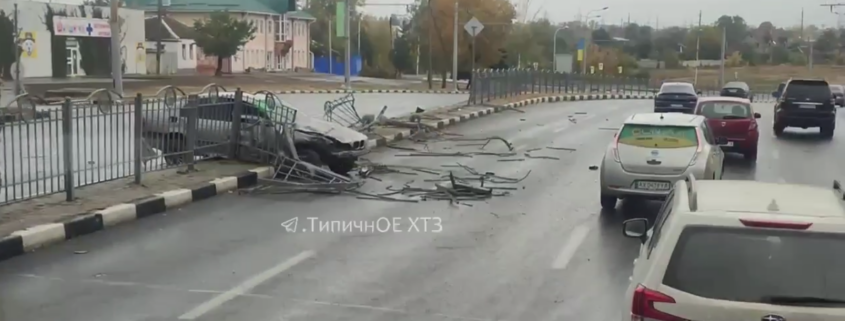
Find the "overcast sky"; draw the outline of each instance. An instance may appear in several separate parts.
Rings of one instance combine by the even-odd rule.
[[[601,13],[606,24],[617,24],[621,21],[627,21],[629,14],[632,22],[655,26],[659,20],[660,27],[675,25],[697,24],[698,11],[702,9],[702,24],[711,23],[723,14],[743,16],[750,25],[758,25],[764,21],[770,21],[778,26],[789,25],[799,25],[801,20],[801,10],[804,6],[804,20],[806,25],[813,24],[820,26],[835,27],[837,23],[837,15],[830,12],[829,7],[822,7],[818,4],[840,2],[832,0],[813,0],[807,1],[789,0],[625,0],[530,0],[529,19],[538,11],[537,17],[541,18],[545,13],[548,19],[557,22],[574,20],[579,11],[585,14],[589,11],[607,6],[608,10]],[[392,13],[405,13],[402,7],[368,6],[366,12],[376,15],[388,15]],[[412,3],[412,0],[367,0],[367,3]],[[841,7],[840,11],[845,13],[845,7]]]

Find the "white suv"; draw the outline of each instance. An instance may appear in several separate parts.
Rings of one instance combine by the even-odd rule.
[[[623,321],[637,321],[796,321],[800,320],[831,321],[845,320],[845,213],[842,206],[843,190],[835,181],[833,190],[810,186],[743,181],[696,180],[691,177],[676,183],[658,214],[651,230],[643,217],[624,221],[625,236],[639,239],[642,243],[626,295]]]

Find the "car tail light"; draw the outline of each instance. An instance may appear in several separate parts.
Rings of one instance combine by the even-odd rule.
[[[804,230],[809,228],[813,223],[794,222],[774,221],[765,221],[745,219],[738,219],[742,224],[747,227],[766,228],[783,229]]]
[[[702,152],[703,150],[703,144],[704,138],[702,132],[698,129],[696,129],[696,134],[698,143],[696,151],[691,160],[688,166],[692,166],[696,164],[697,159]]]
[[[611,151],[613,155],[614,159],[615,162],[620,163],[621,163],[621,161],[618,150],[619,140],[619,133],[616,133],[614,137],[613,147],[612,147]]]
[[[634,293],[631,310],[631,321],[655,320],[662,321],[687,321],[684,319],[658,310],[654,307],[654,303],[675,303],[675,300],[671,297],[662,293],[649,289],[639,284]]]

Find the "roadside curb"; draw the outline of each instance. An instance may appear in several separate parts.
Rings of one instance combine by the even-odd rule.
[[[620,94],[592,94],[588,95],[561,95],[547,96],[527,99],[499,106],[485,105],[490,107],[446,119],[434,121],[423,121],[424,124],[440,129],[460,123],[463,123],[477,118],[511,109],[537,104],[545,103],[571,101],[610,100],[628,100],[653,99],[654,95]],[[414,133],[414,131],[408,129],[400,131],[392,136],[375,138],[368,141],[368,145],[372,148],[386,146],[393,142],[402,140]]]
[[[0,261],[6,260],[46,246],[61,242],[109,228],[116,225],[156,215],[171,209],[217,196],[242,188],[254,186],[258,183],[258,178],[270,178],[273,173],[273,168],[264,166],[255,168],[237,175],[217,178],[192,188],[178,189],[159,193],[132,203],[118,204],[77,217],[65,222],[38,225],[14,232],[10,235],[0,238]]]
[[[231,192],[240,189],[257,185],[259,178],[270,178],[273,174],[273,167],[261,166],[233,176],[220,177],[192,188],[177,189],[163,192],[131,203],[116,204],[103,209],[79,216],[64,222],[37,225],[23,230],[16,231],[5,237],[0,237],[0,262],[44,247],[89,234],[121,224],[163,213],[168,210]],[[589,95],[560,95],[531,98],[499,106],[488,107],[458,116],[424,123],[437,128],[443,128],[495,113],[530,105],[551,102],[623,99],[649,99],[654,96],[621,94],[593,94]],[[403,130],[390,137],[371,139],[367,144],[372,147],[381,147],[393,142],[404,139],[412,134],[412,130]]]
[[[469,94],[469,91],[459,91],[437,90],[421,90],[399,89],[380,89],[354,90],[347,90],[342,89],[338,90],[301,90],[279,91],[273,92],[276,94],[337,94],[354,93],[358,94],[371,93],[399,93],[422,94]]]

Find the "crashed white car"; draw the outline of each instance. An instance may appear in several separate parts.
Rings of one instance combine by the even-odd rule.
[[[271,94],[251,94],[243,93],[240,119],[241,125],[241,144],[269,150],[284,150],[279,144],[284,124],[293,124],[294,133],[293,142],[299,158],[319,167],[326,166],[337,174],[346,175],[352,170],[358,157],[368,152],[367,136],[350,128],[307,115],[276,96]],[[195,155],[227,154],[235,112],[235,92],[222,92],[215,94],[199,94],[195,143]],[[192,110],[182,108],[188,100],[182,99],[165,108],[145,108],[143,117],[142,134],[147,144],[162,151],[167,165],[173,165],[180,163],[183,157],[177,153],[187,151],[187,113]]]

